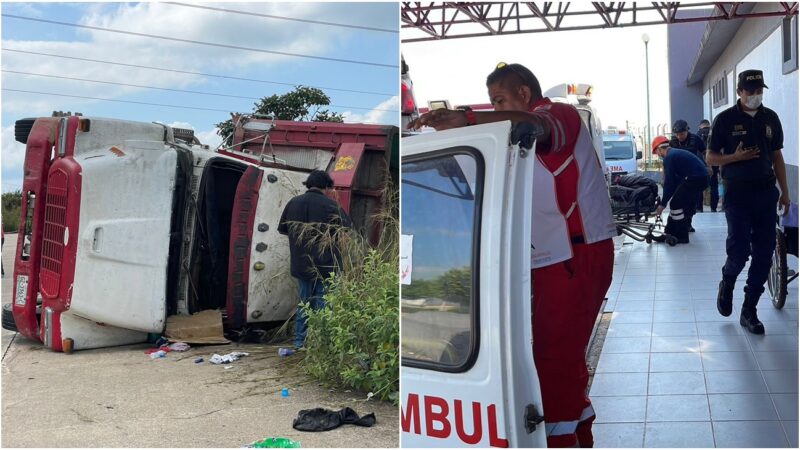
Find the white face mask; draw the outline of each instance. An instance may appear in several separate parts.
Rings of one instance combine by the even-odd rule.
[[[749,95],[746,100],[745,105],[750,109],[755,109],[759,107],[762,103],[762,101],[763,95]]]

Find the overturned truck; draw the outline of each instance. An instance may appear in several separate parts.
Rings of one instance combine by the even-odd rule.
[[[10,322],[22,335],[62,352],[66,341],[76,350],[144,342],[148,334],[164,332],[168,316],[193,314],[205,310],[221,310],[226,329],[236,331],[289,318],[298,302],[296,285],[289,272],[288,240],[277,232],[277,222],[287,201],[304,190],[303,182],[312,169],[328,170],[335,182],[334,198],[352,218],[355,228],[374,241],[381,231],[372,218],[383,206],[381,192],[391,178],[395,179],[398,127],[355,124],[304,123],[236,116],[231,146],[213,150],[199,143],[191,131],[158,124],[72,116],[18,120],[15,138],[26,145],[20,228],[15,258],[13,301],[3,309],[14,316]]]

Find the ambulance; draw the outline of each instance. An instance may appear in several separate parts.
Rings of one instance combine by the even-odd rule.
[[[372,216],[382,207],[381,192],[388,180],[390,155],[398,149],[398,128],[389,126],[280,121],[249,116],[234,116],[232,144],[215,151],[201,144],[190,131],[164,125],[102,118],[69,116],[17,120],[14,137],[26,145],[20,229],[16,252],[11,305],[4,305],[3,324],[55,351],[76,350],[144,342],[149,333],[163,333],[169,318],[218,309],[227,330],[236,333],[289,318],[298,303],[296,281],[290,276],[288,239],[277,232],[278,220],[287,201],[306,190],[302,184],[312,169],[328,170],[334,181],[336,199],[364,235],[374,236],[380,231]]]
[[[611,174],[612,180],[619,176],[626,175],[632,175],[638,173],[637,161],[643,158],[642,150],[638,150],[637,141],[633,135],[629,134],[624,130],[620,130],[616,128],[611,127],[603,132],[602,139],[606,165]]]
[[[546,435],[539,383],[532,353],[530,249],[521,243],[531,235],[532,178],[535,142],[525,133],[513,133],[521,137],[519,143],[511,142],[512,123],[499,122],[411,136],[403,139],[401,162],[402,211],[401,260],[401,356],[402,362],[401,447],[546,447]]]

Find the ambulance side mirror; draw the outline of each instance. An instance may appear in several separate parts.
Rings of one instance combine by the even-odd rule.
[[[643,154],[642,151],[637,151],[636,154],[636,159],[639,160],[643,158]]]

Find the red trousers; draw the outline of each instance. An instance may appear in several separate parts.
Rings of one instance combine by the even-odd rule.
[[[595,417],[587,391],[589,375],[585,358],[585,353],[593,327],[610,284],[613,270],[614,250],[613,241],[609,239],[597,243],[573,245],[573,258],[563,262],[532,270],[532,309],[533,351],[541,389],[547,434],[548,447],[593,447],[591,427]]]

